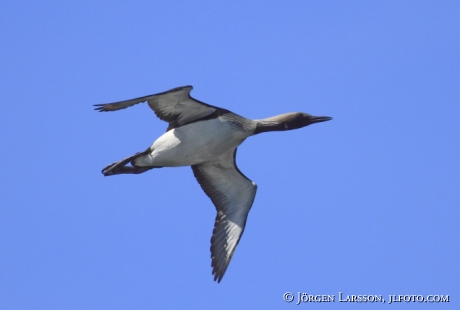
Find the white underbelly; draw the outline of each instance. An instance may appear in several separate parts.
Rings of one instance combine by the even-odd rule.
[[[231,127],[227,121],[218,118],[210,120],[201,121],[187,125],[168,131],[157,139],[151,147],[152,153],[138,158],[134,161],[137,166],[158,166],[165,167],[186,166],[200,163],[208,161],[232,150],[242,143],[249,133]]]

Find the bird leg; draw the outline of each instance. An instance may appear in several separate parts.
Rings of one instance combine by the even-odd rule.
[[[147,167],[125,166],[131,162],[135,159],[146,154],[150,153],[150,147],[146,151],[137,153],[122,160],[111,164],[102,169],[102,173],[107,176],[118,174],[139,174],[149,170],[156,167]]]

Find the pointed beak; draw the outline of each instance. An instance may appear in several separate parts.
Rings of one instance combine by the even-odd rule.
[[[311,124],[332,120],[332,117],[322,116],[312,116],[310,119]]]

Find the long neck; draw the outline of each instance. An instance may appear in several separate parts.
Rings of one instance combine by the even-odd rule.
[[[255,121],[257,122],[256,128],[253,135],[254,135],[265,132],[272,131],[283,131],[288,130],[288,129],[285,123],[280,122],[276,121],[272,121],[268,119],[262,119],[264,120],[259,120]]]

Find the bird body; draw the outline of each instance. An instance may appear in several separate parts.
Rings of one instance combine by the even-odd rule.
[[[258,186],[245,176],[238,168],[235,161],[237,148],[246,138],[261,133],[271,131],[283,131],[301,128],[316,123],[331,120],[331,117],[317,117],[301,112],[288,113],[260,120],[253,120],[245,118],[225,109],[213,106],[194,99],[190,96],[191,86],[183,86],[161,93],[113,103],[95,105],[97,110],[104,112],[120,110],[145,101],[159,118],[169,123],[167,131],[162,135],[146,150],[109,165],[101,171],[106,176],[121,174],[139,174],[155,168],[185,166],[191,166],[197,181],[216,207],[217,213],[211,240],[211,255],[214,279],[220,282],[226,271],[231,259],[244,231],[248,214],[252,206]]]
[[[133,161],[135,166],[156,166],[165,167],[188,166],[205,162],[216,158],[240,145],[245,139],[253,133],[255,126],[246,129],[241,126],[235,126],[233,120],[229,119],[224,114],[215,118],[203,121],[191,123],[168,131],[158,138],[150,148],[150,153],[137,158]]]

